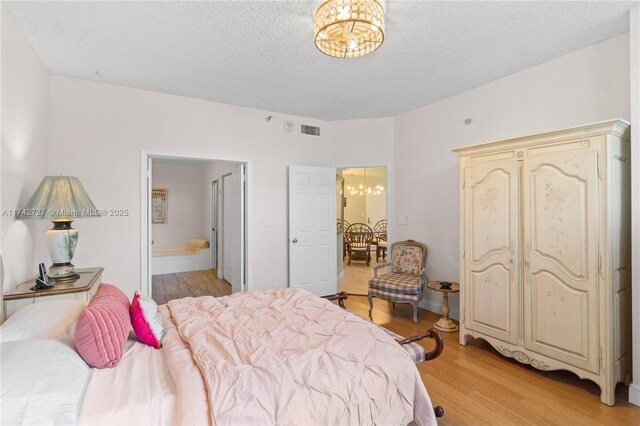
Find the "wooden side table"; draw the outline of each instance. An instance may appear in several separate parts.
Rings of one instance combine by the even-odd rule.
[[[453,332],[458,330],[458,325],[453,322],[449,317],[450,308],[448,302],[448,297],[450,293],[457,293],[461,290],[459,284],[454,282],[449,282],[451,287],[442,287],[443,281],[430,281],[427,285],[428,288],[442,293],[443,295],[442,309],[443,315],[433,326],[438,330],[444,332]]]
[[[68,281],[58,282],[48,289],[34,291],[30,290],[35,284],[35,278],[17,286],[13,289],[6,292],[3,296],[5,318],[8,318],[21,308],[29,304],[34,303],[51,300],[69,299],[74,300],[89,301],[97,289],[96,283],[99,284],[102,282],[102,274],[104,269],[101,267],[94,267],[90,268],[76,268],[79,278],[72,281]]]

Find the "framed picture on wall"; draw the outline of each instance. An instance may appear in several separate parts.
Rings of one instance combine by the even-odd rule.
[[[152,211],[152,223],[167,223],[167,213],[168,193],[168,189],[152,189],[152,197],[151,201]]]

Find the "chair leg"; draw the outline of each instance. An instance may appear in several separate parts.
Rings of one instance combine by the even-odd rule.
[[[350,265],[351,263],[352,258],[352,254],[350,250],[349,249],[348,257],[349,257],[347,265]]]
[[[380,247],[378,245],[376,248],[376,262],[379,262],[380,251]]]
[[[396,310],[395,309],[395,302],[392,302],[392,309]]]
[[[373,301],[373,299],[371,293],[368,294],[369,307],[370,307],[369,312],[369,316],[372,320]]]
[[[416,303],[411,305],[413,305],[413,319],[415,324],[418,324],[418,303],[416,302]]]

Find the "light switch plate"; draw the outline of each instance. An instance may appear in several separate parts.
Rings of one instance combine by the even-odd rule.
[[[407,225],[408,223],[408,217],[406,216],[398,216],[398,221],[399,225]]]

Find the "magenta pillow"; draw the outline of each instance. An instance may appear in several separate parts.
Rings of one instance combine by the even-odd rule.
[[[161,341],[164,336],[164,328],[161,315],[158,311],[158,306],[152,298],[142,295],[138,292],[135,292],[130,311],[132,325],[137,337],[141,342],[158,349],[161,347]]]
[[[113,285],[102,283],[93,297],[78,319],[75,331],[75,345],[78,352],[81,356],[90,366],[98,368],[110,368],[117,365],[122,356],[131,326],[129,311],[130,307],[128,298],[120,289]]]

